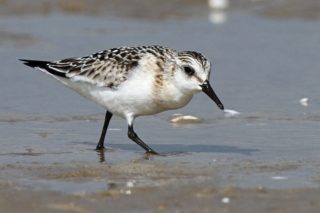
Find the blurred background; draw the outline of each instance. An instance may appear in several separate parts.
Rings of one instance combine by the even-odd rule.
[[[266,211],[293,212],[306,204],[316,209],[318,204],[319,192],[283,191],[271,194],[269,189],[319,188],[320,180],[319,130],[320,114],[320,0],[110,0],[0,0],[0,183],[0,212],[24,212],[25,208],[32,208],[42,212],[54,209],[78,212],[92,212],[121,209],[125,212],[132,212],[130,207],[147,210],[135,212],[148,212],[160,202],[158,211],[179,212],[188,212],[193,208],[195,212],[220,212],[211,210],[219,208],[226,213],[225,205],[233,207],[236,211],[259,206],[258,199],[262,196]],[[47,75],[23,65],[18,59],[58,60],[68,57],[82,57],[101,50],[122,46],[161,45],[180,51],[191,50],[201,52],[212,61],[211,81],[214,89],[226,108],[240,112],[236,116],[222,113],[211,100],[203,94],[198,94],[185,108],[138,119],[135,123],[135,130],[151,147],[165,155],[147,159],[140,147],[128,140],[126,123],[116,117],[112,119],[105,143],[113,149],[100,153],[93,151],[102,127],[105,111],[94,103],[86,100]],[[174,113],[189,114],[200,118],[196,124],[175,124],[169,121]],[[230,190],[230,186],[256,188],[252,191]],[[192,205],[199,200],[204,202],[200,210]],[[131,193],[135,194],[134,199],[126,199]],[[89,211],[80,210],[84,205]],[[252,210],[243,212],[265,212]],[[30,193],[38,198],[31,199]],[[106,209],[105,202],[110,204]]]

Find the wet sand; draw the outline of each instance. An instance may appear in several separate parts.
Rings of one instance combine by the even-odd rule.
[[[315,189],[280,190],[266,189],[243,189],[232,187],[219,188],[209,187],[205,184],[194,184],[171,184],[167,186],[157,187],[136,187],[133,189],[111,190],[92,193],[66,194],[67,193],[22,190],[17,190],[7,186],[0,190],[0,194],[2,198],[0,202],[2,211],[7,212],[75,212],[81,213],[90,212],[213,212],[277,212],[281,213],[302,212],[318,212],[320,207],[318,202],[319,194],[319,190]]]
[[[280,12],[282,7],[289,11],[297,11],[299,1],[291,1],[290,7],[287,0],[277,5],[258,0],[255,4],[246,1],[231,1],[231,7],[225,11],[211,11],[203,0],[196,4],[189,1],[176,10],[172,5],[180,5],[181,1],[165,2],[154,12],[141,12],[142,7],[135,6],[117,10],[123,1],[113,1],[107,6],[101,3],[101,7],[81,1],[68,2],[58,1],[49,4],[45,1],[31,1],[28,7],[16,1],[1,1],[0,13],[4,18],[0,20],[0,55],[2,59],[0,77],[0,212],[234,212],[319,212],[320,161],[319,124],[320,119],[319,82],[320,76],[318,11],[315,1],[304,1],[303,10],[309,12]],[[151,147],[160,152],[160,156],[148,156],[126,136],[126,123],[117,117],[112,119],[106,141],[108,148],[104,153],[94,151],[103,123],[104,109],[84,99],[47,76],[23,66],[17,58],[56,59],[73,56],[82,56],[99,50],[119,46],[159,44],[182,50],[189,49],[201,51],[213,61],[213,71],[211,79],[216,92],[226,107],[241,112],[234,117],[225,116],[205,95],[198,94],[186,108],[153,116],[138,118],[135,124],[136,131]],[[169,122],[177,113],[195,116],[197,122]],[[144,6],[153,10],[153,1]],[[307,97],[308,101],[300,102]]]
[[[267,187],[251,182],[251,187],[240,187],[232,181],[232,176],[265,174],[279,173],[287,171],[294,171],[303,166],[302,162],[274,164],[241,161],[237,163],[229,164],[220,160],[199,163],[189,162],[180,162],[181,158],[189,159],[192,154],[180,153],[167,153],[166,156],[141,156],[129,161],[108,163],[108,162],[97,163],[85,161],[72,160],[68,163],[64,162],[19,162],[1,167],[0,202],[1,210],[5,212],[24,212],[27,208],[29,212],[161,212],[286,212],[318,212],[320,189],[306,187],[278,189],[279,187]],[[122,151],[106,151],[104,160],[108,159],[108,155],[120,155],[123,159],[126,153]],[[31,156],[36,160],[40,154],[30,153],[24,156]],[[285,183],[287,181],[279,179],[275,182]],[[227,168],[235,171],[225,172]],[[19,157],[24,155],[20,154],[15,155]],[[102,158],[98,152],[97,157]]]
[[[241,188],[234,185],[219,185],[223,178],[229,179],[230,173],[221,178],[221,166],[200,167],[176,162],[164,162],[159,156],[146,159],[142,157],[131,161],[111,164],[106,163],[96,164],[91,164],[75,162],[70,164],[58,163],[48,166],[38,163],[8,165],[0,170],[9,174],[13,181],[1,181],[0,193],[1,197],[0,203],[1,211],[8,212],[45,212],[151,212],[275,212],[318,212],[320,207],[319,200],[319,188],[298,188],[276,189],[262,186]],[[256,173],[289,170],[294,170],[296,165],[261,165],[251,164]],[[239,167],[243,172],[251,170],[241,168],[241,162]],[[16,177],[22,174],[25,177]]]

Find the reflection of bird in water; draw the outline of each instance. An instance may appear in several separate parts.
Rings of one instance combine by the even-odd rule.
[[[102,163],[106,163],[106,159],[105,156],[107,152],[108,154],[108,151],[103,149],[96,150],[97,153],[99,158],[99,162]],[[153,159],[153,156],[155,156],[151,153],[146,152],[143,156],[136,159],[135,160],[135,161],[140,160],[149,160]],[[173,152],[169,153],[161,153],[161,156],[175,156],[179,154],[182,154],[177,152],[176,152]]]
[[[101,163],[105,162],[105,150],[101,149],[97,150],[96,151],[99,157],[99,162]]]

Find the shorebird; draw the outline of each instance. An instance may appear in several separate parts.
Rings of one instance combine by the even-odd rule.
[[[208,95],[217,105],[220,109],[224,110],[224,107],[212,88],[209,82],[211,68],[209,60],[203,54],[193,51],[185,51],[179,52],[169,48],[155,45],[155,46],[122,47],[110,49],[98,52],[88,56],[73,58],[68,58],[56,61],[44,61],[19,59],[26,65],[48,74],[85,97],[104,107],[106,111],[103,128],[96,149],[100,150],[104,149],[104,145],[105,137],[110,120],[114,114],[123,118],[127,121],[128,127],[128,137],[143,148],[147,153],[158,154],[140,139],[133,129],[133,123],[135,118],[139,116],[151,115],[168,110],[180,108],[184,106],[192,99],[193,95],[201,91]]]

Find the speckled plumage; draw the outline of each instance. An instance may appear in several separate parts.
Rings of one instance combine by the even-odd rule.
[[[157,64],[162,72],[164,64],[173,59],[176,52],[170,49],[159,46],[142,46],[140,47],[126,47],[114,48],[107,50],[101,51],[91,55],[79,58],[70,58],[48,63],[48,67],[64,74],[69,78],[90,83],[99,86],[112,88],[116,88],[127,79],[130,71],[131,70],[138,66],[140,60],[147,55],[150,54],[158,58]]]
[[[192,99],[193,95],[201,91],[205,92],[210,98],[216,102],[219,108],[223,109],[223,105],[213,91],[209,83],[210,67],[210,63],[207,58],[200,53],[193,51],[185,51],[181,52],[160,46],[141,46],[137,47],[123,47],[106,50],[87,56],[78,58],[71,58],[55,61],[45,61],[23,60],[24,64],[38,69],[50,75],[67,86],[73,89],[83,96],[92,100],[106,108],[107,112],[106,114],[105,123],[97,149],[103,148],[104,137],[109,121],[114,113],[127,120],[128,124],[128,136],[147,151],[155,153],[152,149],[145,144],[133,131],[133,122],[136,117],[144,115],[149,115],[172,109],[176,109],[184,106]]]

